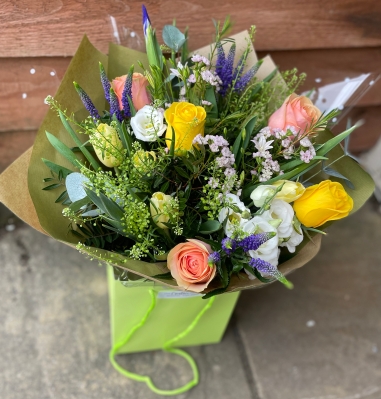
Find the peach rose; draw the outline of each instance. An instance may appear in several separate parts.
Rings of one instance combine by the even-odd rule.
[[[132,101],[134,106],[137,111],[147,105],[151,103],[151,101],[148,90],[146,88],[149,84],[146,77],[140,73],[133,73],[132,82]],[[122,111],[123,107],[122,102],[122,96],[127,75],[123,75],[123,76],[115,78],[111,83],[111,85],[116,94],[119,103],[119,107]]]
[[[167,265],[170,270],[173,277],[176,281],[179,287],[196,292],[200,292],[204,290],[215,276],[217,267],[208,265],[208,257],[213,252],[209,244],[208,244],[196,239],[188,239],[186,243],[181,243],[175,246],[168,254],[167,261]]]
[[[286,99],[281,107],[271,115],[268,123],[268,127],[286,130],[287,126],[293,126],[302,133],[308,130],[312,123],[314,123],[318,120],[322,113],[316,106],[314,106],[310,99],[304,96],[299,96],[293,93]]]

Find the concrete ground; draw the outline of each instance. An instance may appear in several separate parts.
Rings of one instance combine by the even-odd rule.
[[[322,251],[313,261],[289,277],[296,287],[291,292],[277,283],[263,289],[243,292],[224,338],[220,344],[189,348],[200,368],[200,385],[177,398],[261,399],[381,399],[381,214],[377,213],[375,204],[369,202],[357,214],[334,225],[323,242]],[[117,373],[108,362],[109,340],[108,301],[105,269],[86,259],[75,251],[11,219],[1,210],[0,214],[7,224],[0,231],[0,399],[146,399],[157,398],[146,386],[129,380]],[[187,381],[190,371],[184,361],[160,351],[123,356],[121,362],[132,370],[152,375],[154,381],[163,388],[171,388]]]

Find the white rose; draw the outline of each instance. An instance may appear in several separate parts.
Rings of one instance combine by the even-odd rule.
[[[253,201],[255,206],[259,208],[263,206],[267,199],[274,195],[276,188],[270,185],[260,185],[251,193],[250,197]]]
[[[290,253],[294,253],[295,252],[295,248],[303,241],[303,234],[301,229],[300,232],[302,234],[297,233],[293,228],[293,231],[290,237],[287,241],[281,243],[280,246],[284,247],[288,247],[287,248]]]
[[[253,258],[260,258],[274,266],[278,266],[278,259],[280,251],[278,247],[279,240],[277,235],[272,238],[263,244],[255,251],[249,251],[249,255]],[[242,227],[243,231],[249,234],[249,235],[267,232],[273,232],[277,233],[276,228],[269,224],[266,220],[259,216],[255,216],[255,217],[245,223]]]
[[[146,105],[138,111],[135,116],[131,118],[131,126],[135,135],[137,139],[147,142],[151,142],[156,141],[158,137],[162,136],[167,129],[167,125],[163,123],[164,120],[163,113],[153,107],[149,105]]]
[[[284,201],[278,199],[274,199],[271,204],[269,210],[264,212],[262,216],[264,219],[268,221],[280,219],[281,221],[277,228],[278,236],[282,238],[286,238],[291,236],[292,232],[294,231],[293,227],[293,223],[294,211],[291,205]]]
[[[221,209],[218,217],[219,223],[223,224],[226,218],[227,220],[225,228],[225,234],[229,237],[231,237],[236,229],[242,227],[243,224],[247,222],[247,219],[243,218],[242,213],[247,213],[245,214],[250,215],[250,211],[239,198],[237,195],[231,194],[227,194],[225,197],[225,205],[231,205],[239,209],[240,212],[235,212],[234,210],[227,206]]]

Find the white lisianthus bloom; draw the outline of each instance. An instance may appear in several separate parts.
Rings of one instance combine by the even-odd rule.
[[[253,258],[260,258],[274,266],[278,266],[278,259],[280,251],[278,247],[279,239],[277,234],[274,237],[267,241],[263,244],[255,251],[249,251],[249,255]],[[272,232],[277,233],[277,229],[270,224],[264,219],[260,216],[256,216],[248,221],[242,226],[242,230],[250,235],[255,234],[268,232]]]
[[[281,220],[281,223],[277,227],[277,233],[280,238],[289,238],[294,230],[293,225],[294,211],[291,205],[284,201],[278,199],[274,199],[271,204],[269,210],[264,212],[262,216],[265,220],[269,222],[272,220]]]
[[[147,142],[151,142],[156,141],[158,137],[162,136],[167,129],[167,125],[164,124],[164,117],[162,112],[155,108],[149,105],[146,105],[138,111],[135,116],[131,118],[131,126],[135,135],[137,139]]]
[[[224,205],[231,205],[235,208],[238,208],[239,211],[233,210],[231,207],[227,206],[221,209],[218,217],[219,223],[223,224],[226,218],[227,220],[225,228],[225,234],[231,238],[237,228],[241,228],[243,224],[247,222],[247,219],[242,216],[246,216],[250,217],[250,211],[239,198],[237,195],[231,194],[226,194]]]
[[[259,208],[263,206],[267,199],[274,195],[276,189],[277,188],[271,185],[261,185],[254,189],[253,191],[250,196],[250,197],[253,201],[255,206]]]
[[[300,234],[293,229],[293,231],[290,237],[287,241],[282,242],[280,245],[282,247],[287,247],[287,248],[290,253],[294,253],[295,252],[295,248],[303,241],[303,233],[301,229],[300,230]]]

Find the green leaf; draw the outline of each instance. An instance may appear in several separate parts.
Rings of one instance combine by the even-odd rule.
[[[255,116],[250,116],[243,122],[241,134],[242,134],[242,142],[240,150],[235,158],[235,162],[238,166],[242,158],[243,153],[245,152],[248,146],[250,140],[252,136],[256,121],[257,117]]]
[[[245,129],[243,129],[236,138],[236,139],[233,145],[232,151],[234,155],[236,161],[238,158],[238,154],[240,154],[241,142],[242,142],[243,130]],[[237,162],[236,163],[237,165]]]
[[[175,130],[172,125],[171,130],[172,128],[172,131],[171,144],[169,152],[169,156],[172,158],[174,158],[175,148]]]
[[[304,163],[301,159],[295,159],[281,166],[281,170],[286,171],[294,168]],[[329,158],[322,156],[315,156],[312,160],[312,161],[319,160],[326,160]]]
[[[80,169],[82,165],[75,155],[70,149],[70,148],[60,141],[60,140],[50,133],[46,131],[46,135],[49,141],[56,150],[70,162],[76,167]]]
[[[45,191],[56,189],[54,188],[62,187],[62,184],[58,183],[56,184],[52,184],[43,188],[42,190],[47,190]]]
[[[211,110],[207,112],[207,117],[210,118],[218,118],[218,108],[215,94],[214,89],[212,86],[210,86],[206,88],[205,95],[205,100],[211,103],[212,104],[212,108]]]
[[[131,135],[128,133],[126,125],[124,120],[120,125],[119,120],[117,123],[118,128],[118,132],[124,148],[126,149],[129,156],[131,155],[132,149],[132,140],[133,142]]]
[[[199,229],[199,233],[204,234],[209,234],[218,231],[221,227],[222,226],[220,222],[215,220],[209,220],[203,223],[202,223]]]
[[[102,193],[97,194],[93,191],[88,188],[84,188],[87,195],[93,203],[107,215],[113,219],[119,222],[123,219],[124,215],[124,210],[118,206],[115,202],[108,198]]]
[[[63,178],[65,178],[70,174],[74,172],[66,168],[44,158],[42,158],[42,160],[49,169],[58,175],[59,175],[60,171],[62,172]]]
[[[174,168],[179,175],[189,180],[190,178],[188,174],[181,168],[177,166],[174,166]]]
[[[227,287],[221,287],[223,288],[218,288],[209,292],[202,297],[202,299],[208,299],[214,296],[222,294],[226,291]]]
[[[176,52],[178,52],[181,47],[182,47],[186,40],[185,36],[179,29],[172,25],[165,25],[163,29],[162,35],[164,43],[170,48]]]
[[[66,190],[64,191],[63,191],[60,195],[55,201],[55,203],[58,203],[64,200],[68,195]]]
[[[317,152],[317,156],[325,155],[336,146],[343,140],[353,132],[357,127],[357,125],[354,125],[354,126],[350,128],[336,136],[329,140],[321,146],[321,147]]]
[[[86,147],[77,136],[64,115],[60,109],[59,111],[59,115],[62,123],[65,128],[75,143],[81,151],[85,157],[95,170],[98,170],[100,167],[100,165],[92,155]]]
[[[77,201],[76,201],[69,206],[70,210],[74,211],[72,212],[76,212],[79,210],[84,206],[85,206],[91,202],[90,198],[88,197],[86,197],[81,199]]]

